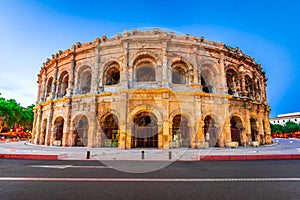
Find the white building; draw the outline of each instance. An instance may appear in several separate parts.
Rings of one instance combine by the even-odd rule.
[[[298,123],[296,124],[300,123],[300,112],[296,112],[292,113],[282,114],[279,115],[275,118],[270,118],[270,123],[272,124],[276,124],[285,125],[285,123],[290,121],[293,122]]]

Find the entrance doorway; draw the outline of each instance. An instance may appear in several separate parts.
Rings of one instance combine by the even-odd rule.
[[[102,146],[112,146],[116,147],[118,146],[119,136],[119,124],[117,116],[114,114],[109,114],[102,119],[101,124],[101,128],[103,133],[102,136]]]
[[[89,126],[87,117],[84,115],[80,115],[75,118],[75,123],[74,121],[75,127],[75,129],[73,135],[73,146],[87,146],[88,144],[88,132]]]
[[[175,116],[174,117],[172,121],[172,140],[179,143],[179,146],[184,147],[190,147],[191,143],[189,129],[188,125],[188,121],[186,117],[180,114],[179,114]]]
[[[239,143],[239,145],[243,145],[241,143],[241,132],[242,134],[241,130],[243,127],[242,122],[240,118],[236,116],[233,116],[230,121],[231,127],[231,140]]]
[[[220,129],[216,128],[214,119],[210,116],[209,115],[205,117],[204,122],[204,137],[207,142],[208,142],[210,147],[218,147],[219,130]]]
[[[63,131],[64,123],[64,119],[62,117],[58,117],[58,119],[57,117],[54,123],[55,127],[54,139],[55,141],[59,141],[62,142]]]
[[[250,119],[251,131],[251,137],[252,141],[256,141],[258,140],[257,135],[258,135],[257,126],[257,120],[253,118]]]
[[[134,148],[157,148],[158,146],[158,132],[157,119],[152,113],[144,111],[138,114],[134,117],[133,122],[131,142],[131,147]]]

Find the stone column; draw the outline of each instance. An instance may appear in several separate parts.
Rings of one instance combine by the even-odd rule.
[[[70,128],[72,113],[72,108],[71,99],[68,99],[66,102],[66,118],[64,124],[63,133],[62,142],[62,146],[70,146],[73,144],[70,144],[69,139],[70,132]]]
[[[53,121],[52,123],[53,119],[54,108],[54,104],[55,103],[51,102],[49,108],[50,106],[48,117],[48,122],[47,126],[48,126],[45,138],[45,145],[48,146],[52,144],[51,141],[51,137],[53,137],[51,133],[52,133],[53,129],[52,131],[53,127],[52,128]]]
[[[170,112],[169,103],[169,99],[170,95],[169,92],[165,92],[163,93],[162,94],[162,114],[163,116],[161,124],[162,126],[162,148],[165,149],[169,149],[170,135],[170,125],[169,118]],[[157,130],[160,131],[160,129]]]
[[[247,140],[248,144],[250,144],[251,138],[251,127],[250,118],[249,109],[250,109],[248,105],[247,105],[245,109],[246,109],[245,112],[246,112],[245,115],[246,113],[245,118],[245,125],[244,125],[246,130],[245,131],[247,136]]]
[[[220,51],[219,66],[220,74],[219,78],[220,76],[220,82],[218,86],[216,85],[217,86],[216,91],[217,93],[221,93],[222,94],[227,93],[226,80],[226,75],[224,67],[224,52],[222,51]]]
[[[39,120],[38,117],[39,117],[38,114],[39,110],[36,106],[36,108],[34,108],[34,119],[32,133],[31,143],[37,144],[37,140],[39,133],[38,128],[38,124],[37,124]]]
[[[45,102],[46,100],[47,86],[47,75],[45,70],[44,69],[43,76],[42,91],[41,100],[40,98],[40,103]]]
[[[202,90],[201,81],[201,74],[199,77],[200,71],[198,71],[197,60],[197,55],[194,53],[195,54],[191,56],[193,56],[193,59],[195,66],[193,66],[193,81],[192,86],[195,92],[196,91],[202,91],[201,88]],[[195,52],[196,50],[193,51]]]
[[[134,69],[133,68],[135,67],[131,66],[127,66],[128,70],[128,78],[129,76],[128,81],[129,88],[131,88],[132,90],[133,86],[135,79]]]
[[[157,121],[158,131],[158,149],[162,149],[166,146],[165,144],[166,138],[165,138],[166,136],[163,129],[164,129],[163,125],[164,123],[163,121],[159,121],[158,123]]]
[[[121,88],[124,89],[128,89],[128,76],[129,76],[128,72],[128,68],[129,52],[128,47],[129,47],[128,43],[125,43],[124,41],[123,46],[123,54],[124,58],[123,63],[123,67],[121,68],[120,77]]]
[[[74,45],[73,44],[71,49],[72,55],[72,57],[70,73],[69,81],[67,91],[67,95],[65,96],[70,97],[74,95],[72,94],[74,94],[76,90],[75,89],[75,80],[76,74],[75,76],[76,68],[76,46]]]
[[[241,93],[244,97],[246,95],[245,80],[245,71],[243,67],[244,66],[240,66],[239,73],[242,75],[240,75],[241,77],[240,82],[241,80],[240,86],[241,84]]]
[[[194,106],[193,110],[195,123],[195,145],[197,145],[197,142],[204,141],[203,127],[204,125],[203,121],[201,120],[202,116],[201,109],[201,105],[202,101],[201,100],[201,96],[200,96],[196,94],[194,96]]]
[[[119,149],[125,149],[129,146],[126,146],[126,142],[128,138],[126,138],[127,127],[128,119],[128,110],[127,106],[128,102],[128,94],[126,93],[120,93],[121,97],[119,107],[120,116],[119,123],[119,135],[120,133],[119,139],[119,143],[118,145]]]
[[[40,102],[41,101],[42,91],[41,92],[42,88],[42,78],[40,74],[38,76],[38,82],[37,80],[38,86],[38,92],[36,102]]]
[[[91,86],[91,93],[97,94],[99,89],[99,85],[102,80],[103,75],[104,74],[100,73],[101,64],[99,54],[100,49],[99,48],[95,48],[94,51],[94,63],[92,65],[92,69]]]
[[[51,99],[57,98],[58,82],[58,61],[57,59],[58,55],[55,55],[55,61],[54,72],[53,76],[54,76],[53,80],[53,84],[52,89]]]
[[[162,42],[162,49],[163,47],[162,52],[162,87],[164,87],[168,88],[169,86],[169,78],[171,77],[168,77],[168,65],[167,50],[168,46],[167,48],[167,42]]]
[[[88,136],[88,147],[93,147],[97,144],[95,144],[97,132],[98,128],[97,115],[96,115],[98,107],[96,97],[90,104],[89,110],[86,110],[86,111],[88,114],[89,125]]]
[[[36,110],[35,114],[34,115],[34,128],[35,126],[34,131],[36,132],[32,134],[36,137],[33,138],[34,142],[32,143],[37,144],[39,143],[39,139],[41,132],[42,115],[42,108],[40,105]]]

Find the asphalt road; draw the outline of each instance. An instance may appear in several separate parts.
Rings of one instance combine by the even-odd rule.
[[[116,170],[113,166],[119,166],[142,167],[159,165],[162,162],[138,161],[116,161],[104,164],[99,161],[41,161],[19,160],[10,160],[0,159],[0,200],[13,199],[40,199],[44,200],[49,199],[78,199],[82,200],[87,199],[207,199],[211,200],[216,199],[220,199],[224,200],[229,199],[270,199],[274,200],[279,199],[300,199],[300,160],[272,161],[250,161],[178,162],[173,163],[162,169],[147,173],[128,173]]]

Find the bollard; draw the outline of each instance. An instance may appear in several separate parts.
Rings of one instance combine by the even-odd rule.
[[[90,159],[90,151],[87,151],[86,158],[86,159]]]
[[[169,160],[173,159],[172,158],[172,153],[173,152],[169,151]]]
[[[142,151],[141,154],[141,159],[144,159],[144,151]]]

